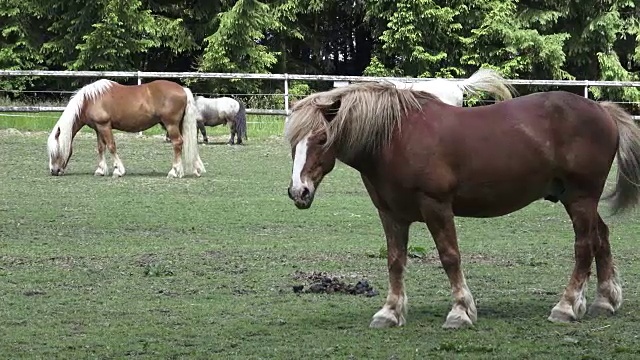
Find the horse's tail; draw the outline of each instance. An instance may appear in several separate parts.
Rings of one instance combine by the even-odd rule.
[[[246,110],[245,106],[243,102],[239,100],[237,100],[239,107],[234,119],[238,138],[247,140],[247,129],[246,114]]]
[[[640,129],[635,123],[631,115],[618,105],[614,103],[605,101],[599,103],[614,120],[617,126],[619,135],[619,142],[617,152],[617,166],[618,164],[616,184],[612,192],[602,198],[610,201],[612,212],[615,213],[629,209],[637,205],[640,200]]]
[[[464,92],[471,95],[480,95],[479,92],[482,91],[490,94],[499,101],[511,99],[514,94],[516,94],[516,90],[509,84],[507,84],[505,79],[500,74],[493,70],[485,68],[482,68],[477,71],[469,78],[457,84],[460,89]]]
[[[190,89],[184,86],[184,89],[187,99],[187,103],[186,105],[182,123],[181,130],[183,140],[182,153],[182,158],[185,170],[185,173],[190,173],[195,171],[203,165],[200,164],[197,144],[197,120],[199,116],[199,112],[193,95]],[[204,172],[204,168],[202,166],[202,172]]]

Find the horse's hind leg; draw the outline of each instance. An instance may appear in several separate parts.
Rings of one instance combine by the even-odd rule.
[[[111,127],[107,125],[98,126],[98,130],[102,136],[103,140],[110,152],[112,156],[114,163],[114,167],[112,177],[120,177],[125,175],[125,168],[117,153],[116,149],[116,145],[113,136]]]
[[[408,240],[409,224],[403,223],[399,223],[390,216],[379,210],[379,214],[383,227],[387,242],[387,253],[389,280],[389,289],[385,304],[373,317],[369,327],[376,328],[383,328],[404,325],[407,308],[407,299],[404,288],[404,272],[407,260],[407,246]]]
[[[105,152],[106,146],[105,142],[103,138],[98,130],[96,130],[97,140],[97,144],[98,156],[99,160],[97,169],[94,173],[95,176],[103,176],[108,175],[108,168],[105,157]]]
[[[581,318],[586,311],[586,303],[585,292],[595,252],[599,245],[600,240],[598,236],[598,215],[597,210],[598,198],[586,197],[576,197],[575,199],[563,201],[564,206],[572,221],[575,235],[574,252],[575,260],[575,264],[573,272],[569,282],[564,291],[560,301],[556,304],[552,310],[548,320],[555,322],[568,322],[575,321]]]
[[[228,142],[229,145],[234,145],[235,143],[234,139],[236,136],[236,125],[234,121],[229,121],[230,137],[229,141]]]
[[[204,143],[208,143],[209,142],[208,139],[206,132],[206,128],[204,122],[197,121],[197,127],[198,129],[201,133],[203,137],[203,141]]]
[[[163,125],[165,124],[160,123],[159,124],[164,131],[165,129],[165,140],[166,142],[170,142],[170,139],[167,131],[165,126]]]
[[[594,316],[597,315],[611,315],[619,308],[622,303],[622,291],[615,266],[613,264],[609,241],[609,231],[607,226],[598,214],[598,228],[599,244],[596,248],[595,257],[598,283],[597,294],[595,299],[589,308],[589,314]]]
[[[184,174],[184,171],[181,157],[183,140],[179,130],[178,125],[171,124],[166,126],[170,138],[173,146],[174,154],[174,158],[172,164],[172,168],[168,173],[167,177],[172,178],[182,178]]]
[[[461,260],[458,245],[452,208],[450,203],[439,202],[432,199],[422,210],[423,216],[436,245],[439,255],[441,263],[450,281],[454,303],[442,327],[450,329],[455,329],[473,325],[477,320],[477,312],[475,302],[466,282],[461,266]]]

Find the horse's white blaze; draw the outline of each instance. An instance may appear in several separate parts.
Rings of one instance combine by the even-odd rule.
[[[310,187],[307,183],[306,179],[302,179],[302,172],[307,159],[308,141],[310,134],[302,139],[297,145],[296,143],[295,151],[293,168],[292,175],[292,189],[299,189],[305,186]]]
[[[53,170],[54,162],[66,161],[70,153],[73,134],[72,133],[73,127],[79,115],[82,111],[85,101],[90,101],[96,99],[113,86],[114,82],[106,79],[102,79],[85,86],[80,89],[73,95],[53,129],[49,136],[47,144],[49,156],[49,164],[50,170]],[[55,138],[59,129],[60,133],[57,138]],[[57,165],[61,166],[64,164],[58,163]]]

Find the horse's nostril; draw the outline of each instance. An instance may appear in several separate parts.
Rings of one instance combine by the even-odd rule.
[[[288,195],[290,199],[293,199],[293,195],[290,187],[288,187],[287,190]]]
[[[305,199],[309,197],[310,193],[309,188],[305,187],[304,187],[302,192],[301,197]]]

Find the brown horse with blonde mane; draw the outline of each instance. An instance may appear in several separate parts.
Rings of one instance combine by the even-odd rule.
[[[160,123],[166,128],[174,150],[173,163],[167,177],[183,177],[185,170],[199,176],[206,171],[199,156],[197,146],[197,124],[198,112],[192,92],[187,88],[171,81],[159,80],[140,85],[126,86],[106,79],[102,79],[82,87],[74,94],[54,127],[48,139],[49,167],[51,175],[62,175],[65,171],[72,153],[72,142],[78,131],[86,125],[96,132],[99,161],[95,176],[108,176],[108,168],[105,158],[105,148],[108,148],[113,158],[113,178],[125,175],[125,168],[117,153],[112,129],[128,132],[140,132]]]
[[[386,303],[373,317],[370,327],[402,326],[405,322],[407,300],[403,279],[406,262],[409,227],[413,222],[425,222],[434,240],[441,263],[450,281],[454,303],[442,327],[457,328],[472,325],[478,319],[475,302],[463,274],[453,217],[496,217],[514,212],[539,199],[562,202],[572,222],[575,235],[575,264],[572,275],[559,301],[553,308],[548,319],[555,322],[570,322],[581,318],[586,312],[585,289],[594,257],[597,271],[597,294],[589,309],[589,314],[613,314],[622,304],[622,292],[611,254],[608,228],[598,213],[598,204],[614,159],[617,153],[618,171],[616,186],[609,198],[614,213],[637,205],[640,194],[640,130],[626,112],[613,103],[593,101],[571,93],[558,91],[532,94],[486,106],[464,108],[447,105],[428,93],[397,89],[391,84],[363,83],[314,94],[296,103],[286,125],[285,134],[292,147],[293,169],[288,194],[299,209],[309,208],[323,177],[332,170],[337,159],[359,171],[367,191],[378,211],[387,240],[388,254],[389,288]]]

